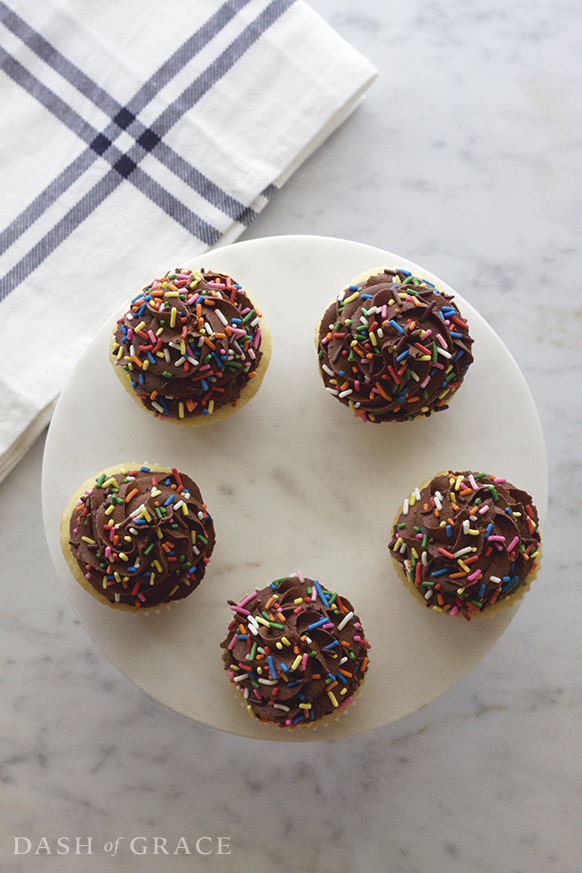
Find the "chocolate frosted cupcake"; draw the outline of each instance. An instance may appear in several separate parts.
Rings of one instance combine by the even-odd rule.
[[[172,469],[154,466],[116,465],[85,482],[73,495],[61,517],[61,548],[73,575],[80,585],[100,602],[118,609],[140,612],[187,597],[201,583],[215,543],[214,526],[199,489],[191,478]]]
[[[229,601],[235,614],[222,646],[225,669],[245,703],[250,714],[262,721],[288,728],[317,726],[336,717],[350,704],[363,683],[368,665],[368,648],[361,624],[349,601],[299,574],[277,580],[270,585],[245,597],[238,603]]]
[[[342,291],[322,316],[316,336],[320,371],[326,390],[365,421],[378,423],[407,421],[446,409],[449,401],[460,386],[473,359],[468,326],[450,295],[440,291],[426,279],[401,269],[385,269],[364,274]]]
[[[468,619],[485,614],[492,615],[521,598],[535,577],[541,554],[541,541],[538,514],[530,495],[501,478],[469,471],[440,473],[416,488],[400,509],[394,524],[389,547],[394,564],[409,590],[423,603],[437,612],[463,616]]]
[[[245,405],[258,391],[270,360],[270,334],[265,321],[251,295],[227,274],[176,268],[148,285],[133,299],[124,315],[116,324],[110,347],[110,358],[123,385],[137,403],[151,414],[163,420],[185,425],[195,425],[221,419]]]

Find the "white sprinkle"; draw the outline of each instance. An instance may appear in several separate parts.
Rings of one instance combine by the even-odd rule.
[[[349,388],[351,389],[347,389],[339,393],[339,398],[342,398],[348,396],[353,393],[353,389]]]
[[[341,631],[346,625],[353,617],[354,615],[353,611],[350,611],[342,620],[338,625],[336,629]]]

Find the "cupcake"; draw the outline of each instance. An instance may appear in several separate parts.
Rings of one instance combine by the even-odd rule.
[[[229,601],[235,614],[222,645],[224,665],[229,677],[244,701],[250,714],[263,722],[289,728],[318,726],[336,717],[347,708],[362,685],[368,666],[368,648],[361,624],[349,600],[323,588],[318,582],[297,575],[278,579],[270,585],[245,597],[238,603]]]
[[[389,548],[392,559],[407,588],[423,603],[436,612],[462,616],[467,619],[477,616],[493,614],[521,599],[535,577],[541,554],[541,542],[538,514],[530,495],[501,478],[469,471],[440,473],[420,485],[404,502],[394,522]]]
[[[449,401],[460,386],[473,359],[468,326],[450,295],[440,291],[429,281],[406,270],[386,269],[365,273],[343,290],[323,314],[316,335],[320,371],[326,390],[363,420],[376,423],[408,421],[446,409]]]
[[[132,398],[146,411],[163,420],[185,425],[194,425],[222,419],[245,405],[258,391],[270,360],[270,333],[263,317],[250,294],[228,275],[204,270],[196,271],[176,268],[148,285],[131,301],[124,315],[116,324],[110,345],[110,358],[116,373]]]
[[[118,609],[139,612],[188,597],[201,582],[215,543],[214,527],[198,487],[191,478],[172,469],[155,466],[116,465],[103,471],[76,490],[62,515],[60,531],[61,547],[73,575],[82,587],[100,602]]]

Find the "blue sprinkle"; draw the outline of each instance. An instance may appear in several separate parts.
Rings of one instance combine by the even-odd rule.
[[[487,526],[485,534],[485,539],[488,539],[491,535],[493,531],[494,526],[493,523],[489,523]]]
[[[139,471],[148,473],[151,472],[151,468],[150,468],[146,466],[142,466]]]
[[[314,579],[314,585],[319,596],[322,602],[325,607],[329,607],[329,602],[320,585],[318,581]]]
[[[272,655],[268,655],[267,659],[270,672],[271,676],[272,679],[276,681],[277,677],[273,656]]]
[[[149,358],[150,363],[155,364],[157,363],[156,359],[149,350],[147,353],[148,360]]]
[[[369,299],[373,299],[373,295],[371,294],[365,293],[361,293],[360,296],[362,300]]]
[[[399,355],[397,356],[396,361],[399,362],[401,361],[408,356],[409,351],[407,349]]]
[[[175,495],[173,494],[171,494],[164,503],[163,505],[164,507],[167,506],[172,503],[175,499]]]
[[[169,415],[169,410],[166,402],[164,396],[160,395],[159,394],[158,399],[166,415]]]
[[[206,380],[205,379],[201,379],[201,384],[204,391],[207,391],[208,389],[208,384]]]
[[[463,350],[460,350],[451,360],[451,362],[454,363],[462,357],[465,353]]]
[[[398,333],[402,335],[404,334],[404,329],[393,319],[391,319],[387,322],[391,325],[396,329]]]
[[[412,273],[411,272],[404,269],[399,269],[398,272],[403,275],[407,277],[412,275]]]
[[[140,371],[138,378],[139,384],[142,385],[145,383],[145,378],[143,373],[141,372]]]
[[[147,304],[144,302],[137,313],[137,316],[142,316],[147,310]]]
[[[478,597],[481,598],[482,598],[486,590],[486,585],[483,583],[482,583],[479,590]]]
[[[431,572],[431,577],[437,577],[443,575],[444,575],[450,572],[450,568],[445,568],[440,570]]]
[[[331,643],[327,645],[323,648],[324,651],[329,650],[339,645],[339,641],[336,639]]]
[[[289,671],[289,670],[286,664],[282,663],[281,664],[281,670],[282,668],[283,672],[288,673]]]
[[[324,624],[328,623],[328,619],[329,618],[325,617],[316,622],[311,624],[307,626],[307,630],[310,631],[320,627]]]
[[[348,289],[348,290],[352,291],[356,291],[358,290],[358,286],[356,285],[350,285]]]
[[[452,537],[452,528],[450,524],[448,523],[447,522],[445,529],[447,537]]]

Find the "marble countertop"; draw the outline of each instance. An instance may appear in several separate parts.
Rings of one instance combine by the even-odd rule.
[[[381,75],[350,119],[297,171],[244,236],[245,240],[277,234],[318,234],[352,239],[402,254],[442,277],[483,315],[514,354],[537,404],[549,455],[550,505],[544,532],[544,560],[537,582],[502,639],[468,677],[424,709],[385,727],[344,740],[296,744],[242,739],[204,727],[165,708],[130,683],[104,658],[73,615],[51,564],[43,532],[39,495],[44,436],[0,486],[1,695],[0,864],[3,873],[50,871],[225,871],[283,873],[445,873],[581,873],[581,713],[582,599],[575,595],[582,564],[570,550],[580,538],[581,445],[580,266],[582,141],[579,106],[582,72],[579,57],[582,14],[577,4],[561,0],[509,4],[494,0],[393,0],[310,0],[313,7],[377,66]],[[491,409],[491,427],[504,427]]]

